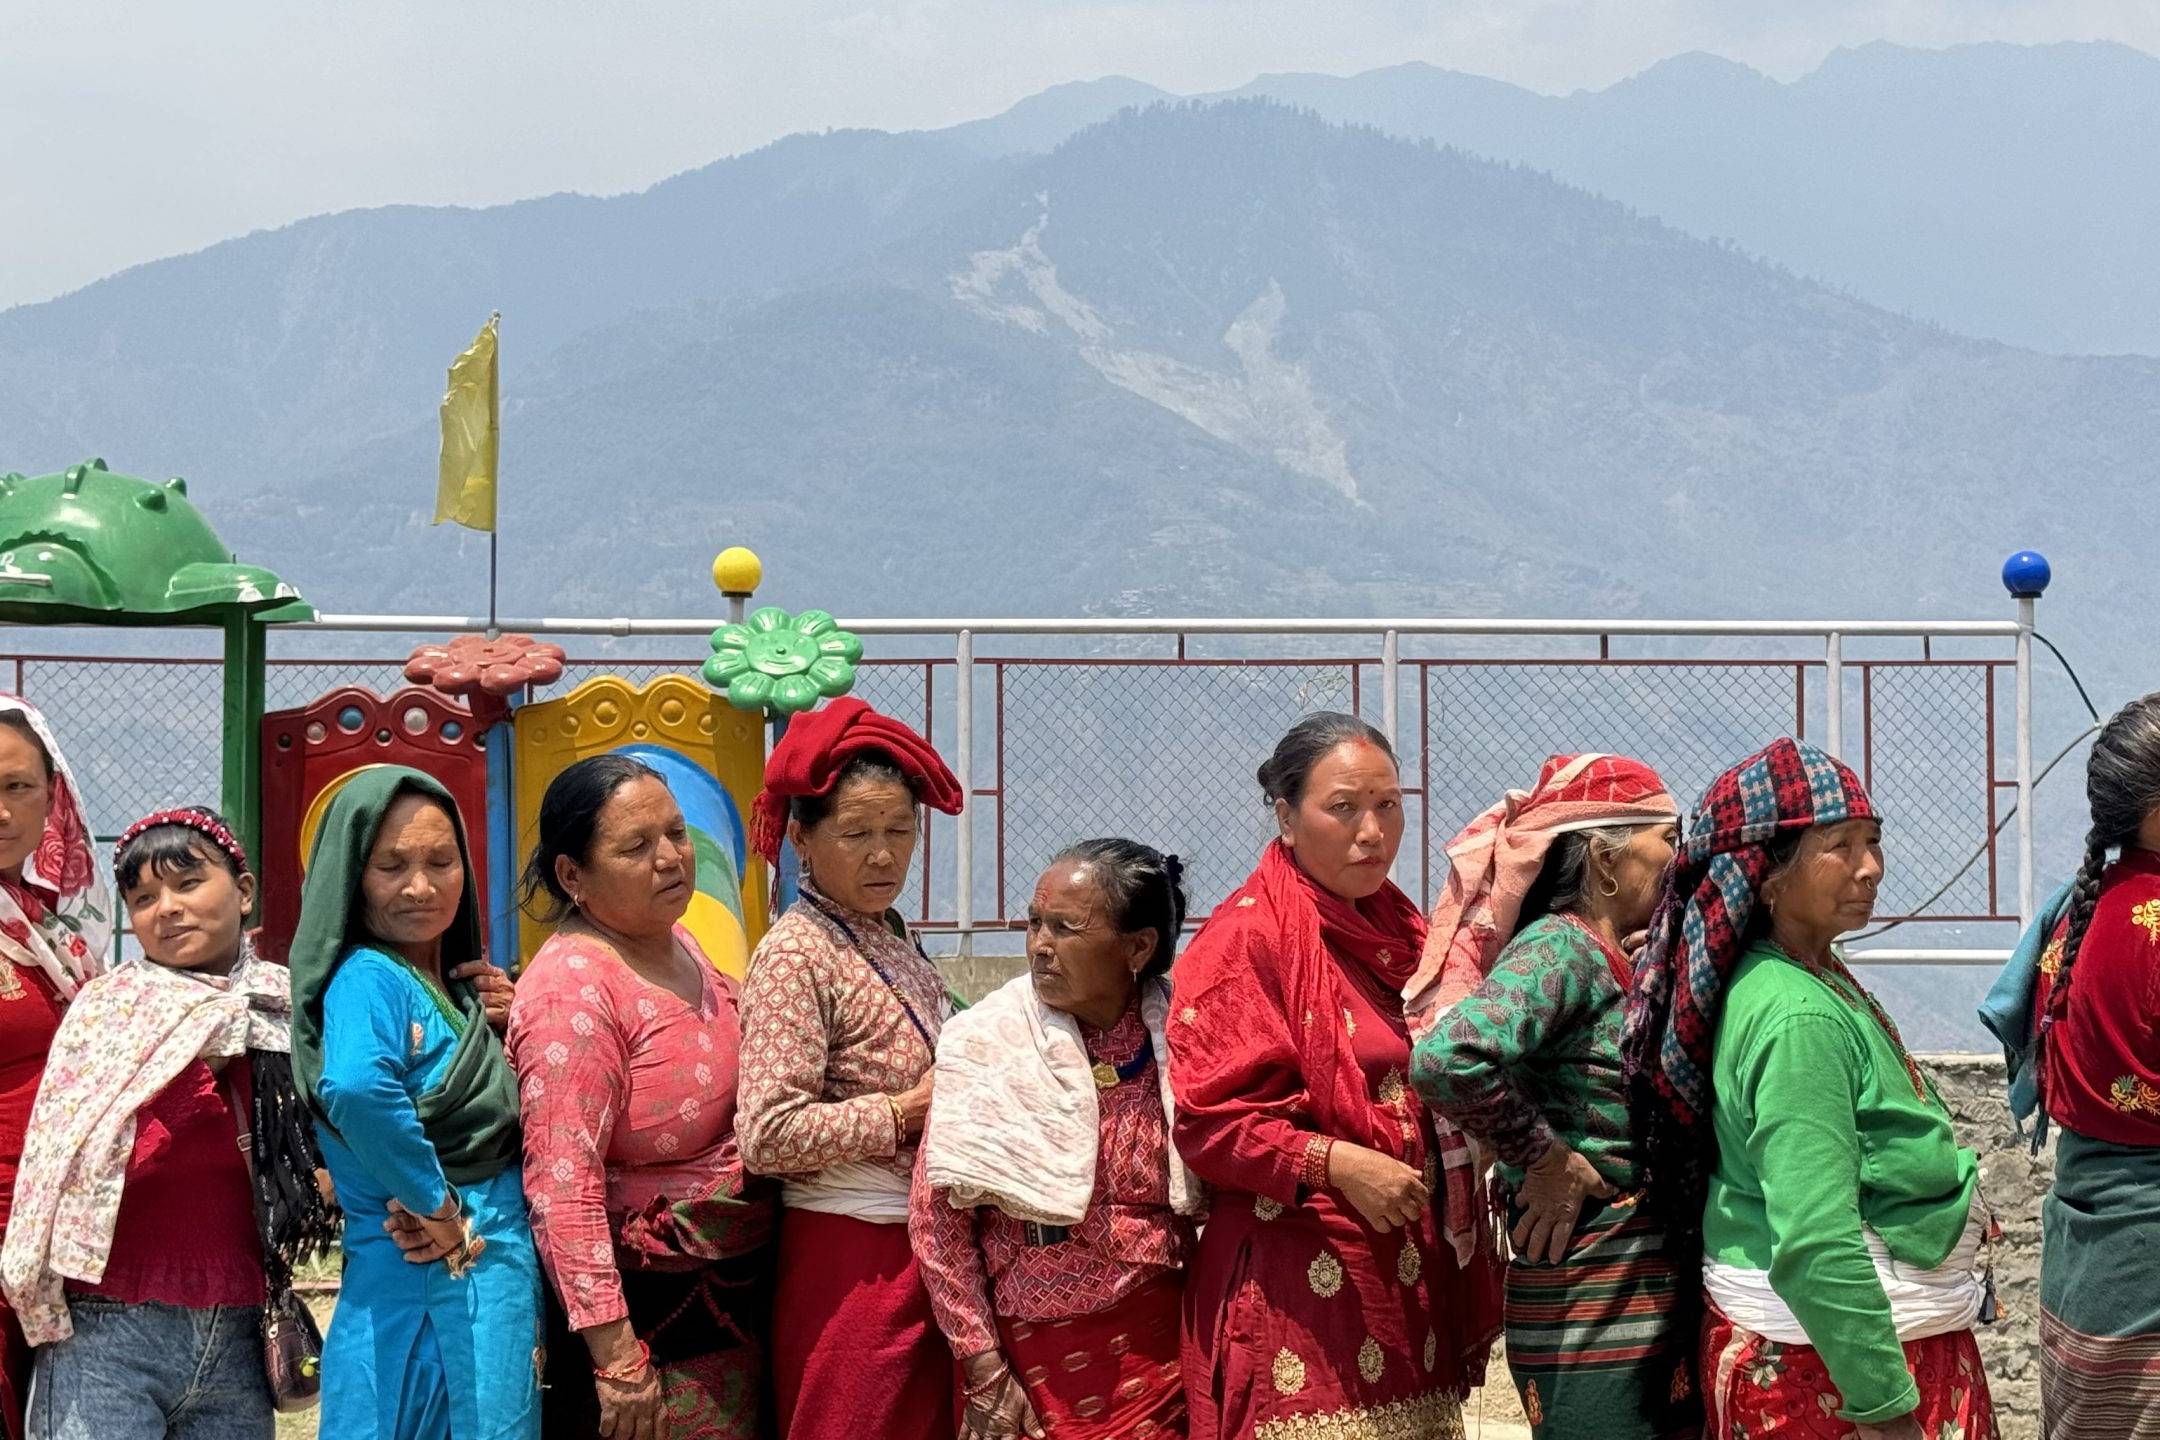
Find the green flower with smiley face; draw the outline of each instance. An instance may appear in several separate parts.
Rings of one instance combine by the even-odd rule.
[[[703,662],[702,676],[740,710],[761,710],[772,716],[788,716],[810,709],[821,700],[845,695],[852,687],[863,648],[859,637],[838,627],[832,614],[818,609],[792,615],[776,606],[755,610],[744,622],[728,624],[713,632],[710,642],[714,653]]]

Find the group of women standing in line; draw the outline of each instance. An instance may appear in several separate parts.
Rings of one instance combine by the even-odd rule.
[[[549,787],[523,885],[529,910],[555,930],[515,985],[483,959],[462,816],[434,781],[394,767],[364,772],[330,806],[308,868],[290,972],[254,961],[244,931],[256,894],[244,851],[210,811],[160,811],[122,839],[115,875],[145,959],[100,975],[115,918],[59,746],[33,710],[1,700],[0,725],[0,1141],[7,1430],[39,1436],[267,1436],[261,1329],[299,1262],[342,1229],[345,1277],[323,1356],[323,1434],[344,1437],[924,1437],[1448,1437],[1503,1328],[1511,1371],[1540,1440],[1775,1434],[1981,1440],[1994,1420],[1971,1329],[1987,1308],[1992,1221],[1936,1089],[1834,947],[1874,912],[1882,823],[1857,776],[1821,751],[1783,739],[1717,778],[1687,824],[1654,769],[1623,756],[1559,756],[1450,843],[1446,891],[1430,921],[1387,879],[1403,834],[1402,787],[1385,737],[1348,715],[1308,716],[1258,771],[1278,836],[1178,958],[1187,905],[1178,860],[1130,838],[1083,841],[1054,857],[1029,902],[1026,974],[963,1010],[895,912],[925,804],[956,813],[959,786],[919,734],[851,699],[796,719],[773,752],[751,826],[762,859],[794,846],[802,895],[762,940],[739,992],[683,930],[696,854],[661,777],[627,756],[580,761]],[[2157,1340],[2142,1255],[2160,1110],[2150,983],[2160,924],[2160,700],[2119,715],[2094,751],[2094,840],[2078,882],[2028,941],[2020,1040],[2066,1140],[2049,1218],[2047,1382],[2056,1435],[2149,1434],[2132,1359]]]

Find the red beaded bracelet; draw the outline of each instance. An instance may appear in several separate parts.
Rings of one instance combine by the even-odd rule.
[[[638,1379],[650,1365],[651,1355],[649,1345],[641,1339],[635,1339],[639,1354],[635,1363],[615,1368],[594,1367],[594,1375],[599,1379],[625,1383]]]

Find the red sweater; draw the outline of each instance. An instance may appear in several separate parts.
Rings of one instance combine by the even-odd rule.
[[[2074,964],[2067,1002],[2055,1021],[2045,1054],[2045,1085],[2048,1113],[2054,1121],[2088,1138],[2123,1146],[2160,1147],[2160,855],[2132,847],[2103,874],[2098,903]],[[2060,965],[2066,921],[2060,924],[2040,960],[2042,996],[2046,996]]]
[[[248,1169],[239,1148],[237,1122],[217,1079],[200,1059],[192,1062],[137,1115],[137,1130],[105,1275],[97,1285],[70,1284],[69,1291],[126,1303],[156,1302],[187,1308],[264,1304],[265,1286]],[[227,1063],[237,1080],[242,1104],[247,1103],[247,1060],[238,1056]]]

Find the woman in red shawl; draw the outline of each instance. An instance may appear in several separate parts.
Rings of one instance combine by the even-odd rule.
[[[0,695],[0,1234],[4,1234],[32,1105],[64,1008],[81,983],[104,970],[113,934],[114,908],[92,851],[79,789],[42,715],[17,697]],[[13,1312],[0,1300],[0,1436],[20,1440],[32,1355]]]
[[[753,843],[768,863],[776,862],[783,833],[802,861],[802,897],[774,924],[752,957],[744,988],[737,1136],[746,1167],[785,1179],[770,1357],[779,1434],[789,1440],[952,1440],[955,1361],[933,1317],[908,1234],[910,1181],[931,1092],[929,1072],[948,1001],[942,981],[893,908],[916,845],[922,803],[957,814],[960,788],[932,747],[912,730],[851,698],[794,720],[770,758],[753,816]]]
[[[1175,1140],[1188,1165],[1218,1192],[1187,1281],[1184,1362],[1193,1440],[1392,1435],[1461,1436],[1461,1402],[1482,1376],[1499,1320],[1498,1265],[1476,1222],[1466,1144],[1424,1108],[1406,1083],[1411,1050],[1400,997],[1422,951],[1427,927],[1416,906],[1387,879],[1404,827],[1397,765],[1384,735],[1351,716],[1310,715],[1285,736],[1258,774],[1280,830],[1254,873],[1214,914],[1178,965],[1168,1038],[1176,1106]]]

